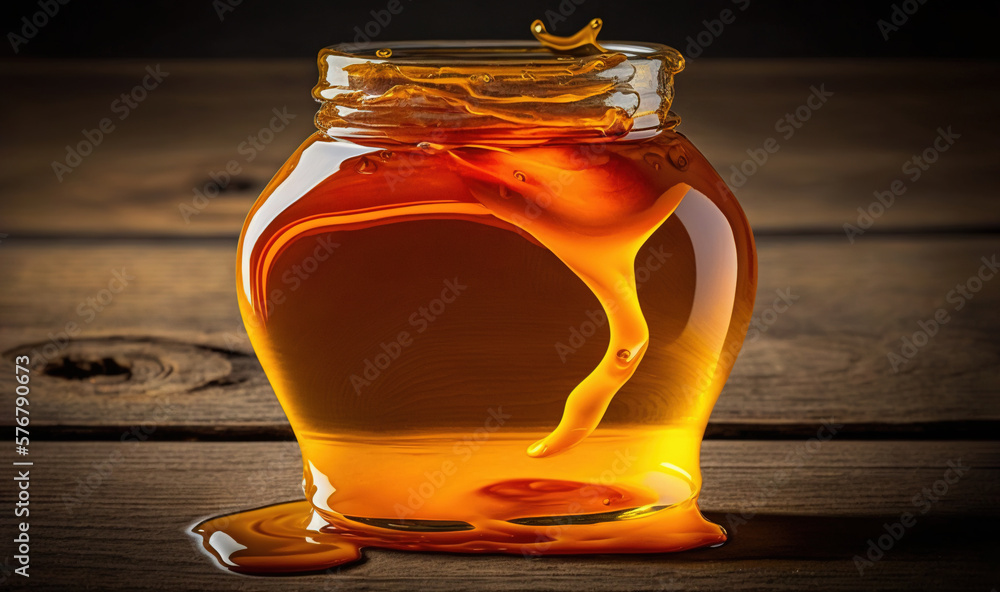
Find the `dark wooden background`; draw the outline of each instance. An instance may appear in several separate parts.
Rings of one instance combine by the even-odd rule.
[[[760,272],[756,315],[767,329],[746,345],[713,415],[704,449],[704,511],[732,529],[732,542],[719,549],[655,556],[541,558],[437,555],[371,551],[365,563],[339,573],[287,578],[249,578],[223,573],[197,552],[185,529],[202,517],[301,497],[299,456],[290,429],[242,331],[234,291],[235,243],[244,215],[268,178],[312,129],[314,66],[307,61],[162,61],[167,78],[60,183],[51,166],[111,112],[110,102],[142,80],[148,61],[0,62],[2,130],[0,233],[0,387],[8,404],[0,422],[12,426],[13,357],[51,344],[48,363],[35,354],[32,378],[31,589],[394,590],[793,590],[996,590],[1000,488],[1000,278],[988,281],[960,311],[947,298],[950,291],[978,272],[982,257],[1000,256],[1000,207],[995,182],[1000,151],[1000,65],[965,61],[719,61],[695,60],[677,80],[679,126],[724,174],[773,136],[781,149],[736,191],[757,234]],[[913,498],[943,477],[950,461],[971,467],[881,559],[860,575],[853,561],[904,512],[919,512]],[[886,357],[942,307],[951,319],[896,373]],[[898,178],[908,190],[851,244],[843,228]],[[187,223],[179,210],[233,158],[243,173]],[[917,181],[908,180],[901,167],[949,126],[961,136]],[[237,146],[285,106],[296,118],[249,164]],[[790,139],[780,137],[774,122],[804,103],[813,85],[835,93]],[[100,312],[89,304],[122,269],[133,279]],[[21,587],[8,541],[0,546],[6,583]],[[832,441],[809,443],[825,421],[844,425]],[[768,313],[780,289],[799,298],[781,315]],[[1,475],[5,504],[14,503],[13,481]],[[13,530],[13,516],[1,507],[4,541]],[[61,339],[69,322],[82,328],[70,340]],[[121,442],[124,433],[138,434],[142,443]]]

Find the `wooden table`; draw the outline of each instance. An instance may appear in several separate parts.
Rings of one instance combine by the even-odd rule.
[[[994,181],[1000,150],[1000,66],[962,62],[694,61],[678,79],[676,108],[686,132],[725,176],[772,136],[781,148],[736,190],[757,233],[760,269],[757,312],[763,330],[747,343],[712,417],[704,450],[704,511],[730,529],[733,541],[722,548],[668,555],[541,558],[433,555],[371,550],[365,563],[338,573],[285,578],[248,578],[220,571],[198,552],[185,531],[198,518],[299,497],[300,458],[290,430],[241,328],[234,292],[234,245],[244,214],[270,175],[312,129],[313,64],[302,62],[163,62],[166,78],[121,121],[111,102],[141,82],[147,64],[140,62],[15,62],[0,63],[4,81],[1,239],[0,342],[5,425],[12,425],[13,358],[34,350],[31,404],[31,587],[35,589],[390,590],[670,590],[679,589],[982,590],[997,589],[1000,453],[1000,280],[971,281],[986,260],[1000,256],[1000,207]],[[225,191],[185,221],[179,208],[233,159],[243,171]],[[116,126],[60,183],[51,167],[107,116]],[[249,162],[238,146],[284,107],[296,118]],[[907,189],[852,243],[844,230],[898,179]],[[855,562],[907,511],[917,519],[880,559],[860,572]],[[949,319],[894,372],[888,353],[895,352],[943,307]],[[814,85],[834,94],[787,138],[774,125],[805,103]],[[949,129],[960,135],[915,181],[902,168]],[[782,314],[769,313],[779,289],[799,298]],[[3,479],[4,504],[13,504],[16,491],[11,468]],[[825,422],[842,425],[827,443],[812,440]],[[955,481],[932,503],[924,496],[946,477]],[[4,541],[15,531],[12,513],[3,509]],[[978,288],[971,299],[953,295],[958,284]],[[9,541],[0,550],[9,570],[16,566]],[[23,588],[29,580],[5,572],[7,583]],[[969,467],[955,480],[948,463]]]

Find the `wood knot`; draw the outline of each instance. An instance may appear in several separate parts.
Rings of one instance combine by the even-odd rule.
[[[123,365],[115,358],[107,357],[98,360],[74,359],[67,357],[63,357],[57,360],[46,362],[41,372],[49,376],[71,380],[80,380],[104,378],[112,378],[116,380],[127,380],[131,378],[132,372],[129,364]]]
[[[154,338],[99,337],[74,339],[54,349],[46,343],[27,344],[3,353],[4,357],[11,361],[18,356],[29,356],[29,368],[39,377],[39,381],[59,381],[59,391],[78,397],[139,394],[148,395],[187,392],[230,381],[233,373],[232,355],[213,348],[199,345]]]

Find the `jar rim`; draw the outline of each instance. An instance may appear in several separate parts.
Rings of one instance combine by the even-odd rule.
[[[678,51],[662,44],[631,42],[602,42],[601,46],[580,47],[570,51],[555,51],[540,43],[521,41],[450,41],[430,40],[335,45],[321,50],[318,57],[320,76],[312,95],[322,104],[316,118],[317,129],[333,137],[390,137],[418,142],[432,130],[449,137],[504,142],[542,141],[592,138],[601,140],[616,139],[675,126],[680,120],[669,111],[673,96],[673,76],[684,68],[684,59]]]
[[[494,64],[550,65],[580,59],[580,57],[553,51],[534,41],[516,40],[422,40],[410,41],[343,43],[325,47],[320,53],[320,59],[333,56],[349,60],[354,59],[366,61],[379,60],[389,63],[436,66],[446,63],[480,64],[485,65]],[[684,69],[684,59],[680,52],[669,46],[657,43],[628,41],[602,41],[603,54],[622,54],[629,60],[644,59],[661,59],[671,73],[678,73]]]

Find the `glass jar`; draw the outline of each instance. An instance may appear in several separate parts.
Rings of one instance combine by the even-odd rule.
[[[673,551],[722,543],[726,533],[698,511],[700,444],[710,413],[735,360],[750,321],[757,278],[752,233],[737,201],[701,153],[674,128],[680,120],[668,110],[683,59],[675,50],[656,44],[609,43],[584,52],[560,52],[521,42],[420,42],[329,48],[319,55],[317,131],[287,161],[251,209],[238,244],[238,303],[255,350],[300,442],[306,499],[205,522],[195,529],[222,565],[243,572],[319,569],[358,558],[360,547],[537,554]]]

